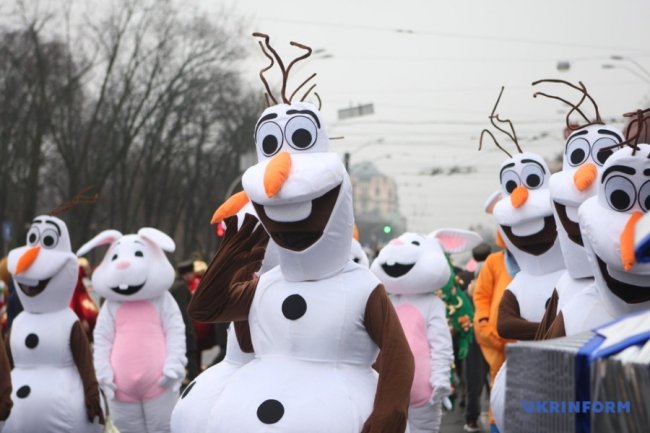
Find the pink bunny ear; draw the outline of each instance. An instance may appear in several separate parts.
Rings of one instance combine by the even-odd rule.
[[[91,250],[99,246],[112,243],[123,236],[122,233],[116,230],[105,230],[100,233],[81,247],[79,249],[76,254],[79,258],[80,257],[86,254]]]
[[[139,230],[137,234],[143,238],[155,244],[160,247],[163,251],[170,252],[175,252],[175,243],[173,239],[166,234],[159,230],[154,228],[148,227],[144,227]]]
[[[471,231],[459,229],[440,229],[431,233],[429,237],[436,239],[441,245],[444,251],[451,254],[470,250],[482,242],[482,238],[476,233]]]
[[[494,207],[498,201],[502,198],[502,194],[500,190],[497,190],[491,194],[486,202],[484,207],[487,214],[492,214],[493,212]]]

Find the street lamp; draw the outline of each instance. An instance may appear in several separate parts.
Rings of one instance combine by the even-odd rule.
[[[640,63],[639,62],[632,58],[626,57],[619,55],[612,55],[609,57],[613,60],[620,61],[625,61],[629,62],[633,64],[644,74],[647,79],[650,79],[650,71],[649,71]]]

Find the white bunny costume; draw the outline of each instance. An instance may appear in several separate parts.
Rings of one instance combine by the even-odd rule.
[[[34,219],[27,235],[27,245],[10,251],[8,259],[8,269],[15,281],[18,295],[24,308],[14,321],[10,337],[10,357],[13,361],[12,379],[13,385],[12,398],[14,405],[3,431],[13,433],[34,433],[100,432],[100,424],[88,422],[96,416],[101,416],[99,390],[92,365],[89,343],[74,312],[68,307],[77,281],[78,271],[77,257],[73,254],[66,224],[58,218],[43,214]]]
[[[441,420],[441,400],[450,393],[450,369],[454,359],[452,341],[447,321],[445,304],[434,292],[447,284],[451,276],[450,265],[445,253],[456,253],[472,249],[481,242],[481,237],[472,232],[452,229],[440,229],[427,236],[414,233],[406,233],[393,240],[382,249],[370,268],[384,285],[390,296],[405,333],[415,360],[415,376],[411,390],[409,413],[409,427],[411,433],[431,433],[438,432]]]
[[[141,228],[137,234],[124,235],[114,230],[104,231],[80,248],[77,255],[81,256],[99,245],[110,244],[108,251],[92,276],[93,288],[107,299],[100,311],[94,334],[95,345],[94,358],[100,385],[108,397],[111,414],[115,424],[121,433],[168,432],[171,413],[178,396],[178,389],[185,374],[186,356],[184,324],[178,306],[168,290],[173,285],[174,269],[164,253],[175,250],[174,240],[155,228]]]

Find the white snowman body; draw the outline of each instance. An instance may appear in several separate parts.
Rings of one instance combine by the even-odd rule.
[[[272,424],[281,421],[282,432],[302,432],[307,424],[313,424],[312,432],[359,432],[372,409],[377,378],[372,366],[378,354],[377,346],[368,335],[363,325],[366,303],[371,292],[380,282],[366,269],[350,261],[340,273],[330,278],[313,281],[290,282],[285,280],[278,266],[260,277],[249,318],[252,340],[256,358],[234,374],[217,400],[211,413],[206,432],[259,432],[260,424]],[[346,398],[332,399],[334,395],[345,395]],[[242,391],[249,397],[242,398]]]
[[[10,341],[11,353],[14,365],[12,376],[14,406],[3,430],[11,433],[52,432],[99,432],[103,426],[88,422],[84,397],[84,387],[71,350],[71,335],[78,318],[68,307],[77,279],[78,271],[76,256],[72,253],[67,227],[63,221],[55,217],[44,215],[35,218],[27,236],[27,245],[10,251],[7,267],[15,280],[18,295],[25,309],[17,316],[12,326]]]

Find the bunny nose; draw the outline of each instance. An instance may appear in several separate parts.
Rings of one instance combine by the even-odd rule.
[[[274,156],[269,162],[266,168],[264,176],[264,186],[266,194],[270,198],[274,197],[280,190],[288,178],[290,173],[292,162],[290,154],[287,152],[283,151]]]
[[[402,245],[405,243],[400,239],[397,238],[390,241],[389,244],[394,245]]]
[[[512,191],[511,196],[511,203],[514,208],[518,208],[522,206],[527,201],[529,193],[527,188],[523,186],[518,186]]]
[[[117,262],[116,267],[118,269],[125,269],[129,267],[130,267],[131,263],[128,261],[124,260]]]
[[[629,218],[621,235],[621,260],[625,271],[630,271],[635,263],[634,234],[636,224],[643,214],[639,212],[634,212]]]
[[[34,263],[37,258],[40,251],[40,246],[34,246],[23,253],[19,259],[16,268],[16,276],[28,270],[30,266]]]
[[[597,169],[594,163],[586,163],[577,170],[574,175],[574,183],[577,189],[582,192],[589,188],[593,183],[597,176]]]

